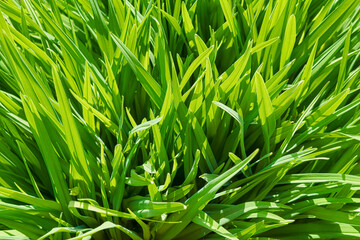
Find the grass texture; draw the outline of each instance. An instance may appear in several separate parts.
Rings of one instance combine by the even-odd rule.
[[[0,239],[125,239],[188,239],[360,239],[360,7],[359,0],[124,0],[0,0]]]

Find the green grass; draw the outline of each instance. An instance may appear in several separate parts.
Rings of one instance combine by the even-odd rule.
[[[184,0],[129,0],[0,0],[0,239],[192,239],[360,239],[360,5],[358,0]]]

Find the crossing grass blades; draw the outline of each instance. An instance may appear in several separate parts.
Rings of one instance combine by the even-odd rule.
[[[360,238],[360,5],[358,0],[163,0],[0,0],[0,239],[160,239],[329,239]]]

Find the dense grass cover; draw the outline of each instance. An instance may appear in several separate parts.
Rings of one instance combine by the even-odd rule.
[[[202,239],[261,239],[360,238],[360,75],[360,5],[358,0],[184,0],[126,0],[0,0],[0,239]]]

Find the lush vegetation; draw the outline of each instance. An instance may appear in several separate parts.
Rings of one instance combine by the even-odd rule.
[[[0,0],[0,206],[0,239],[7,239],[234,239],[261,239],[360,238],[360,75],[360,5],[358,0],[153,0]]]

